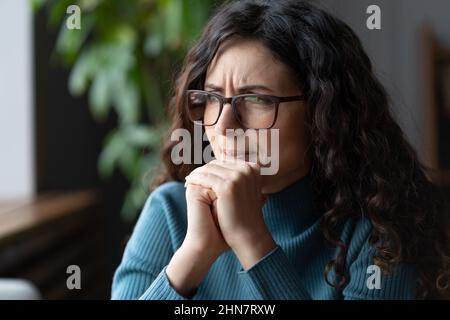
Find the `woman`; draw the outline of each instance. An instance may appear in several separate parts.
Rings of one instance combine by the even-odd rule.
[[[449,261],[443,208],[415,153],[390,113],[386,92],[374,76],[370,62],[357,37],[347,25],[319,9],[300,1],[269,1],[245,0],[225,3],[209,21],[201,37],[188,54],[169,107],[172,114],[172,131],[186,129],[193,133],[197,125],[203,128],[216,160],[198,164],[173,162],[174,141],[169,141],[163,151],[165,170],[156,189],[147,200],[113,280],[112,299],[407,299],[438,296],[448,290]],[[261,175],[261,159],[250,161],[255,144],[243,148],[231,147],[227,130],[268,130],[279,135],[278,171],[271,175]],[[258,137],[257,147],[266,148]]]

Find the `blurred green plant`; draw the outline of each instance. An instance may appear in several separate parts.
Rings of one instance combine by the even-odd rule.
[[[68,85],[70,93],[74,96],[87,94],[91,113],[97,121],[104,121],[112,112],[117,115],[117,126],[105,138],[104,145],[98,160],[98,169],[102,178],[110,178],[117,168],[131,183],[123,204],[122,215],[126,221],[134,219],[148,196],[148,187],[155,175],[155,169],[158,164],[160,144],[164,133],[168,126],[164,108],[169,97],[174,72],[194,39],[198,36],[211,11],[214,0],[31,0],[34,11],[47,10],[49,28],[59,28],[54,54],[70,71]],[[70,30],[66,26],[66,19],[71,15],[66,13],[67,7],[74,4],[81,8],[81,29]]]

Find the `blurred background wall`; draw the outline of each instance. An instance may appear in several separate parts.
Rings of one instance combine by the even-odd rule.
[[[34,127],[33,118],[33,63],[33,51],[32,16],[30,7],[26,1],[0,1],[0,36],[1,42],[0,77],[0,153],[1,160],[0,173],[0,198],[31,197],[35,191],[34,183],[35,179],[33,158],[34,148],[32,131]]]
[[[414,0],[379,0],[375,1],[365,0],[356,1],[352,0],[320,0],[320,4],[348,24],[360,38],[372,61],[376,73],[391,95],[394,111],[407,136],[412,144],[422,153],[423,147],[424,124],[423,119],[424,112],[423,108],[424,98],[423,50],[421,40],[421,29],[424,24],[429,24],[434,32],[438,41],[450,45],[450,21],[448,13],[450,9],[450,1],[442,0],[432,0],[428,1]],[[381,10],[381,30],[369,30],[366,26],[366,21],[369,14],[365,13],[368,6],[374,4],[378,5]]]

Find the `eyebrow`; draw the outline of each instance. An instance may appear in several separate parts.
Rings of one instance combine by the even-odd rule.
[[[273,93],[273,90],[263,85],[244,85],[240,87],[239,86],[238,90],[241,94],[241,92],[256,90],[262,90],[267,91],[271,93]],[[208,84],[205,84],[205,89],[208,88],[216,91],[223,92],[223,88],[222,88],[219,86],[210,83],[206,83]]]

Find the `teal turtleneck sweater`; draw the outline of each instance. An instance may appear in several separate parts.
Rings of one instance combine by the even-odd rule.
[[[416,281],[416,271],[411,265],[400,265],[389,274],[385,274],[373,267],[374,248],[367,242],[372,228],[369,220],[363,217],[357,221],[349,220],[342,224],[339,229],[341,238],[348,246],[346,265],[349,282],[342,291],[327,284],[323,275],[326,264],[336,256],[338,250],[326,242],[319,225],[320,216],[314,208],[309,174],[283,190],[269,195],[263,210],[264,220],[278,246],[245,271],[232,250],[225,252],[214,263],[191,299],[198,300],[218,300],[314,299],[411,299],[415,297]],[[112,286],[112,299],[132,299],[183,300],[188,298],[181,295],[171,286],[165,271],[172,256],[183,242],[187,228],[186,202],[184,185],[179,182],[168,182],[158,187],[147,200],[125,250],[122,261],[115,273]]]

